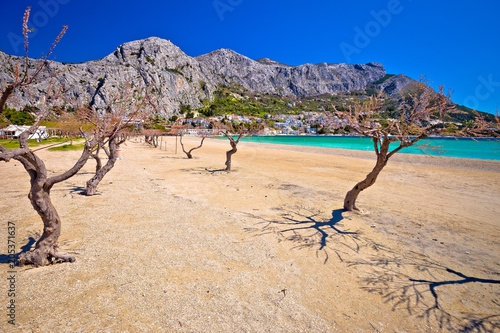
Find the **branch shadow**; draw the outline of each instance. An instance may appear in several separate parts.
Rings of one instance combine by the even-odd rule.
[[[229,174],[229,172],[227,170],[223,169],[212,169],[204,167],[194,167],[192,168],[186,168],[180,169],[180,171],[189,173],[194,174],[201,174],[208,173],[213,176],[214,175],[221,173]]]
[[[8,263],[14,261],[16,266],[18,265],[17,262],[17,258],[23,253],[30,251],[31,248],[36,242],[35,238],[31,237],[30,237],[27,243],[21,247],[19,252],[15,254],[9,256],[8,254],[0,254],[0,264],[10,264]]]
[[[349,216],[341,209],[332,211],[330,219],[320,212],[299,207],[285,210],[276,218],[269,219],[246,213],[252,217],[259,220],[257,228],[246,228],[244,231],[258,235],[274,234],[279,236],[279,241],[294,242],[294,249],[314,249],[318,258],[321,252],[325,264],[329,261],[329,253],[335,253],[341,264],[354,269],[353,273],[357,274],[361,290],[380,295],[385,303],[391,304],[393,311],[402,310],[425,321],[430,325],[437,326],[442,330],[457,332],[500,332],[500,288],[496,288],[500,283],[500,273],[489,269],[476,268],[476,274],[468,273],[471,267],[467,267],[466,273],[463,269],[454,269],[438,262],[423,254],[411,251],[405,255],[395,252],[388,247],[370,239],[359,230],[351,230],[343,224]]]
[[[386,303],[393,303],[393,310],[406,310],[410,315],[414,315],[425,320],[431,325],[433,321],[438,324],[439,328],[459,332],[498,332],[500,328],[500,292],[492,292],[478,293],[481,289],[500,284],[500,280],[496,279],[476,277],[468,275],[439,263],[425,255],[413,252],[407,257],[390,251],[390,255],[384,257],[380,256],[346,262],[349,267],[358,266],[366,266],[370,268],[365,276],[361,278],[361,283],[365,285],[362,289],[382,296]],[[452,305],[453,297],[460,297],[460,301],[468,310],[460,311],[458,307]],[[464,285],[473,288],[469,293],[464,293],[470,297],[463,297],[464,291],[458,287]],[[500,273],[488,271],[487,275],[499,275]]]
[[[216,174],[217,173],[223,173],[221,172],[230,173],[225,169],[211,169],[205,168],[203,169],[212,175]]]
[[[86,188],[84,187],[78,186],[71,188],[70,194],[75,194],[79,195],[86,196]]]
[[[288,211],[282,214],[279,219],[273,220],[268,220],[255,216],[252,217],[264,220],[259,224],[264,224],[264,227],[258,228],[247,228],[246,232],[257,232],[261,234],[276,233],[283,240],[295,243],[294,249],[316,249],[316,256],[319,257],[319,252],[323,253],[325,257],[324,264],[328,263],[329,257],[329,252],[334,252],[340,261],[344,261],[343,256],[359,253],[360,249],[364,247],[370,247],[378,251],[383,246],[375,243],[362,235],[361,231],[357,230],[353,231],[344,226],[342,222],[344,218],[342,214],[345,210],[341,209],[333,210],[329,219],[322,217],[322,212],[305,209],[300,207],[293,211]]]
[[[180,160],[184,160],[189,159],[185,156],[171,156],[167,155],[165,156],[161,156],[160,159],[171,159]],[[195,159],[195,157],[192,158]]]

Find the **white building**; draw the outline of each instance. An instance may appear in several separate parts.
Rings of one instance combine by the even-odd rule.
[[[30,126],[13,125],[9,125],[7,128],[1,129],[0,130],[0,138],[11,139],[17,139],[22,133],[30,128]],[[34,134],[30,135],[31,136],[27,139],[44,139],[48,138],[48,134],[45,126],[39,126]]]

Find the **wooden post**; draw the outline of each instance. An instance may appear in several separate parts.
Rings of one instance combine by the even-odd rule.
[[[175,154],[177,154],[177,146],[178,136],[176,133],[176,141],[175,150]]]

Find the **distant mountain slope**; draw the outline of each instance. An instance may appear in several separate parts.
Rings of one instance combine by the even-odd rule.
[[[257,92],[288,96],[292,95],[301,96],[306,96],[335,93],[340,91],[365,90],[368,84],[377,80],[385,75],[385,69],[381,64],[371,63],[363,65],[329,64],[324,63],[315,65],[307,64],[296,66],[289,66],[267,59],[262,59],[258,61],[253,60],[228,49],[220,49],[207,54],[196,57],[209,70],[220,76],[226,81],[235,82],[250,90]]]
[[[238,84],[251,91],[292,97],[297,96],[301,97],[365,90],[386,76],[385,68],[379,63],[370,63],[362,65],[332,64],[323,63],[294,66],[285,65],[267,58],[254,60],[227,49],[221,49],[196,57],[190,57],[169,41],[154,37],[130,42],[120,46],[112,53],[102,59],[78,64],[68,64],[53,62],[50,66],[50,73],[56,73],[55,78],[65,89],[66,97],[76,99],[83,104],[92,104],[99,107],[105,105],[104,101],[124,82],[129,82],[138,87],[152,86],[164,97],[166,116],[175,112],[183,105],[190,105],[193,109],[202,106],[202,100],[211,100],[215,91],[222,85]],[[402,90],[412,80],[400,74],[385,81],[379,86],[389,94],[395,94]],[[0,52],[0,84],[7,84],[7,58],[16,58]],[[16,102],[20,107],[29,104],[28,95],[16,90],[15,98],[10,103]],[[35,98],[46,90],[48,84],[44,83],[34,87]]]

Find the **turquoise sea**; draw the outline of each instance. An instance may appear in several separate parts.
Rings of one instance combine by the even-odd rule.
[[[485,160],[495,160],[500,161],[500,140],[482,138],[474,140],[469,138],[431,138],[419,141],[420,145],[429,143],[434,146],[441,146],[446,151],[439,156],[480,159]],[[305,146],[325,147],[361,150],[373,150],[373,144],[371,139],[364,137],[342,136],[255,136],[253,137],[245,137],[242,141]],[[423,154],[427,154],[417,147],[406,147],[398,153]],[[429,152],[430,155],[438,155],[433,152]]]

